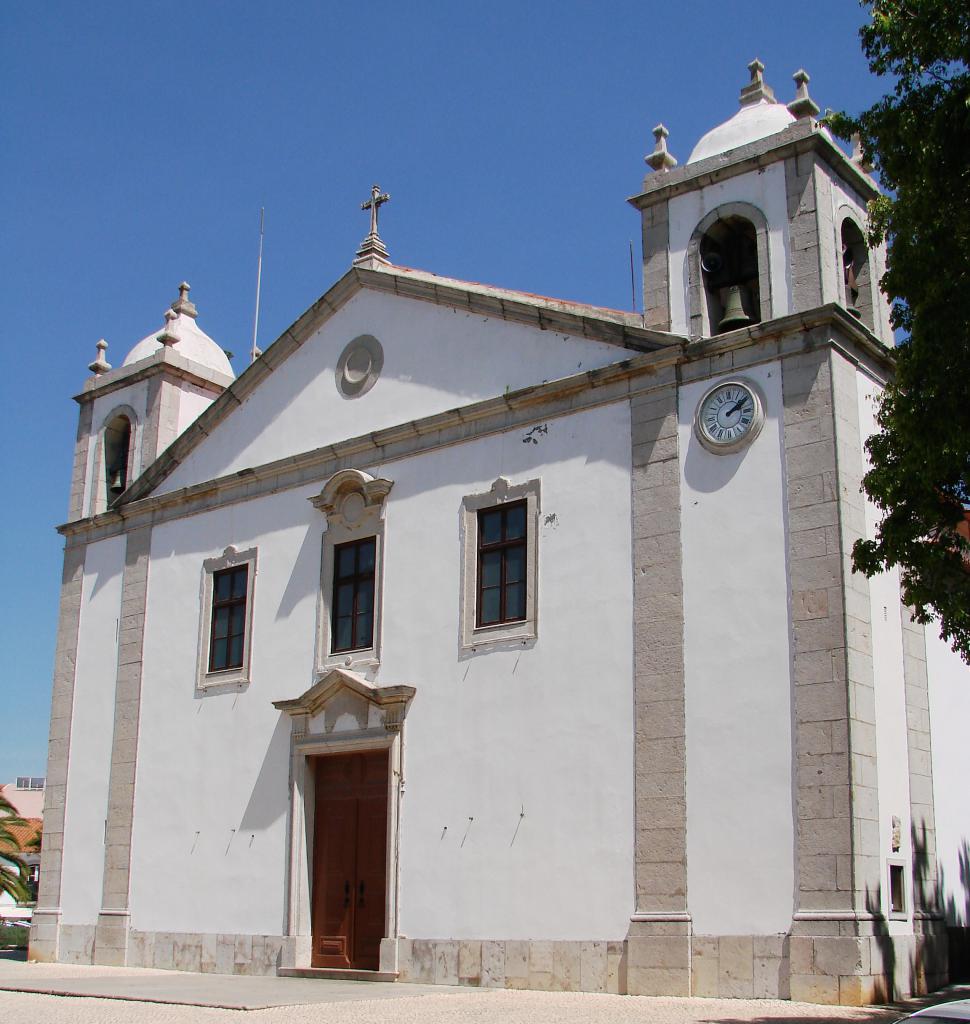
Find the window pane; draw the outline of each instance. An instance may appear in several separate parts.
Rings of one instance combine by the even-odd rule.
[[[501,550],[484,554],[482,558],[482,579],[481,584],[483,588],[500,586],[501,581],[501,565],[502,555]]]
[[[481,536],[480,541],[481,544],[489,544],[497,542],[501,540],[501,531],[502,515],[501,510],[494,510],[481,514],[480,523]]]
[[[525,587],[523,583],[516,583],[510,585],[505,588],[506,600],[506,621],[516,619],[520,619],[525,617]]]
[[[525,536],[526,513],[526,509],[524,505],[520,505],[507,510],[506,521],[506,539],[517,539]]]
[[[231,573],[227,572],[219,572],[214,575],[215,597],[217,601],[227,600],[231,594]]]
[[[359,547],[358,574],[364,574],[372,573],[374,571],[375,559],[375,541],[373,539],[362,542]]]
[[[372,641],[373,619],[370,613],[358,615],[357,622],[357,627],[356,648],[371,647]]]
[[[335,616],[339,617],[344,616],[348,616],[352,613],[353,607],[353,597],[354,587],[352,583],[340,584],[337,590],[335,604]]]
[[[243,635],[234,635],[229,642],[229,654],[228,667],[238,667],[242,665],[243,659]]]
[[[224,638],[228,635],[229,629],[229,607],[216,608],[214,613],[212,630],[214,638]]]
[[[338,564],[337,573],[339,578],[345,578],[354,574],[355,560],[355,545],[348,545],[339,548],[337,552]]]
[[[359,586],[357,594],[357,609],[358,613],[366,613],[371,611],[373,606],[373,581],[363,581]]]
[[[512,583],[521,582],[524,578],[525,549],[520,544],[505,550],[506,564],[506,583]]]
[[[481,597],[482,605],[481,624],[487,624],[498,622],[500,618],[500,588],[483,589]]]
[[[210,670],[220,670],[226,668],[227,656],[227,642],[224,638],[220,640],[213,640],[210,662]]]
[[[246,598],[247,582],[248,571],[247,566],[234,571],[232,575],[232,598]]]
[[[243,636],[245,625],[245,604],[241,604],[230,607],[230,627],[229,631],[230,635],[234,635]]]
[[[352,644],[352,619],[349,615],[337,620],[335,630],[335,637],[334,650],[346,650],[351,648]]]

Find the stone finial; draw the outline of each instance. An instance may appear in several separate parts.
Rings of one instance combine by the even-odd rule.
[[[742,107],[763,101],[772,103],[776,102],[773,90],[764,80],[763,75],[765,65],[757,58],[747,65],[751,77],[749,83],[740,90],[739,102]]]
[[[655,141],[655,149],[645,157],[645,162],[655,171],[668,171],[677,165],[677,160],[669,153],[666,140],[669,136],[669,132],[661,122],[653,130]]]
[[[804,69],[799,69],[792,76],[796,84],[796,95],[794,100],[787,105],[787,109],[798,119],[815,118],[821,110],[809,95],[808,84],[810,77]]]
[[[372,186],[370,199],[361,203],[361,210],[370,210],[370,231],[361,244],[355,256],[354,265],[365,264],[373,260],[386,264],[390,262],[388,252],[378,233],[378,215],[379,207],[391,199],[390,195],[381,191],[380,186],[376,184]]]
[[[106,340],[102,338],[96,343],[97,354],[95,360],[89,364],[88,368],[95,376],[99,376],[111,370],[111,365],[105,360],[105,352],[108,347]]]
[[[179,296],[177,300],[171,304],[171,309],[178,314],[183,314],[194,319],[197,317],[197,307],[189,300],[188,296],[191,286],[184,280],[179,286]]]
[[[871,174],[873,170],[873,165],[865,159],[861,139],[860,133],[853,133],[851,137],[852,149],[850,161],[866,174]]]
[[[161,333],[157,336],[157,340],[164,346],[170,347],[176,344],[180,341],[177,322],[179,315],[173,307],[165,311],[165,315],[166,324]]]

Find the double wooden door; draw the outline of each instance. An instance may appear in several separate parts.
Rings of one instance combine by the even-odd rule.
[[[388,771],[388,755],[386,750],[319,757],[315,759],[315,814],[313,851],[312,962],[313,966],[377,970],[379,963],[379,949],[385,926]]]

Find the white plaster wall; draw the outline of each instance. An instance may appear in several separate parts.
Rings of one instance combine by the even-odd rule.
[[[715,208],[729,202],[747,202],[758,208],[764,215],[768,224],[769,261],[771,280],[772,317],[788,315],[791,307],[791,293],[786,186],[783,163],[776,163],[758,171],[747,173],[674,198],[669,203],[669,267],[671,299],[671,331],[686,334],[689,330],[689,307],[687,250],[692,235],[700,221]]]
[[[180,435],[214,401],[214,396],[197,388],[188,386],[183,384],[181,391],[177,429]]]
[[[294,353],[165,480],[158,490],[166,491],[483,399],[502,395],[506,391],[622,360],[626,353],[620,348],[396,296],[366,291],[357,294]],[[381,378],[365,396],[348,401],[335,388],[335,366],[346,344],[364,332],[379,338],[385,354]]]
[[[86,515],[94,514],[96,510],[91,507],[95,492],[93,485],[96,468],[103,467],[100,452],[103,428],[107,419],[114,410],[126,405],[135,411],[139,421],[133,425],[132,446],[133,454],[132,479],[141,473],[141,442],[147,411],[147,382],[141,381],[135,384],[114,391],[94,399],[90,442],[88,447],[84,497],[82,507]]]
[[[691,424],[698,401],[716,379],[694,383],[681,388],[679,438],[683,483],[681,512],[685,625],[688,900],[695,934],[769,934],[787,931],[791,921],[794,879],[793,846],[791,659],[789,596],[782,434],[781,364],[775,362],[743,371],[761,387],[766,400],[766,421],[760,436],[738,454],[718,456],[701,447]]]
[[[882,911],[889,916],[888,859],[901,859],[912,865],[911,823],[907,723],[901,615],[899,572],[896,568],[869,579],[872,650],[875,691],[875,707],[881,887],[880,896]],[[863,373],[856,372],[860,436],[863,443],[876,431],[875,415],[879,387]],[[868,498],[865,503],[866,536],[874,539],[881,514]],[[890,920],[888,924],[890,934],[905,934],[913,929],[909,921]],[[892,819],[896,815],[900,820],[900,851],[892,852]],[[907,911],[912,912],[912,872],[908,869],[905,873],[907,892]]]
[[[296,696],[310,686],[322,519],[306,499],[319,487],[288,492],[157,527],[152,537],[132,853],[131,904],[133,928],[145,930],[281,934],[286,867],[285,845],[290,725],[270,704],[281,695]],[[203,560],[220,555],[230,543],[240,550],[258,547],[251,685],[244,691],[195,696]]]
[[[117,635],[120,612],[126,542],[124,537],[115,537],[89,545],[85,556],[67,788],[63,846],[61,907],[63,924],[95,924],[101,904],[104,853],[117,669]]]
[[[926,627],[927,663],[929,688],[937,849],[944,908],[948,924],[970,927],[970,742],[970,669],[938,635],[938,626],[930,624]]]
[[[406,682],[419,688],[405,726],[406,794],[402,806],[401,932],[411,937],[546,939],[623,938],[633,906],[633,734],[629,412],[626,403],[550,422],[538,445],[522,444],[522,431],[436,452],[430,457],[384,467],[395,482],[387,523],[383,683]],[[500,474],[516,484],[541,477],[538,641],[458,657],[459,515],[463,495],[485,491]]]
[[[633,757],[629,411],[625,403],[549,422],[538,444],[523,443],[523,430],[368,469],[395,481],[387,503],[381,684],[412,683],[418,690],[405,726],[406,791],[401,808],[401,933],[414,937],[623,938],[633,903]],[[283,928],[290,725],[270,701],[297,696],[311,684],[323,517],[305,499],[321,489],[319,484],[158,527],[153,536],[133,843],[132,926],[144,930],[277,933]],[[459,518],[462,496],[487,490],[500,474],[516,483],[540,477],[542,490],[538,642],[462,655],[459,650]],[[231,543],[240,549],[258,545],[252,685],[244,692],[194,698],[201,562]]]

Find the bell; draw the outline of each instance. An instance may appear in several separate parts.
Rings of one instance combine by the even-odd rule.
[[[742,305],[740,287],[736,285],[731,285],[729,291],[723,315],[718,325],[718,331],[721,333],[742,327],[750,323],[751,319],[745,312]]]
[[[125,483],[123,478],[121,469],[119,468],[114,470],[111,476],[109,488],[112,493],[116,495],[122,493],[125,488]]]

